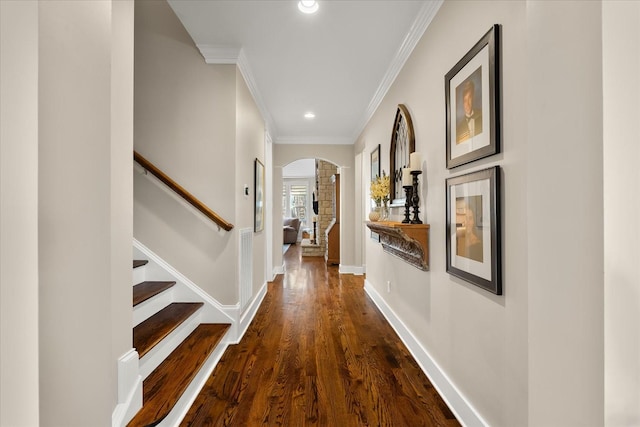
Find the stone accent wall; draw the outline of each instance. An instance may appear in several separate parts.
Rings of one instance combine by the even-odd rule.
[[[331,181],[331,176],[337,173],[337,166],[329,162],[318,160],[317,178],[318,184],[318,199],[319,203],[318,214],[318,235],[321,251],[321,256],[325,255],[327,247],[326,237],[325,232],[329,224],[333,220],[332,201],[332,197],[333,185]]]
[[[322,250],[320,245],[315,245],[311,243],[309,239],[304,239],[301,243],[302,252],[302,256],[309,256],[320,257],[324,255],[324,253]]]

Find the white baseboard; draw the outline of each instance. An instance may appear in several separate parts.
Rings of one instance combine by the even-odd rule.
[[[364,272],[364,267],[358,266],[351,266],[340,264],[339,267],[339,273],[342,274],[346,274],[363,275],[365,271]]]
[[[386,302],[369,281],[365,280],[365,290],[370,297],[396,332],[399,336],[421,368],[447,404],[456,417],[464,426],[471,427],[483,427],[488,425],[464,397],[450,380],[446,374],[433,359],[426,350]]]
[[[118,359],[117,368],[118,366],[118,403],[112,414],[112,427],[123,427],[132,419],[142,406],[143,401],[142,386],[142,378],[139,374],[139,367],[138,369],[139,360],[138,353],[132,348]]]
[[[233,319],[230,329],[227,333],[227,336],[230,343],[236,343],[240,340],[236,339],[239,335],[239,329],[240,307],[239,301],[237,304],[231,305],[226,305],[222,306],[224,313],[229,317]]]
[[[273,267],[272,277],[272,281],[275,280],[276,276],[279,274],[284,274],[285,272],[285,267],[284,262],[281,266]]]
[[[257,294],[247,307],[241,317],[239,324],[237,341],[235,343],[239,343],[256,314],[264,299],[266,295],[267,291],[267,283],[264,283],[260,290],[259,290]]]
[[[234,321],[230,330],[227,334],[230,344],[238,344],[246,332],[248,327],[255,316],[267,292],[267,283],[265,282],[253,298],[248,304],[244,312],[241,312],[239,304],[223,306],[226,315],[234,319]]]

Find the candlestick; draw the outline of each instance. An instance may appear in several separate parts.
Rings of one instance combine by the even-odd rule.
[[[412,186],[411,168],[402,168],[402,183],[403,187],[410,186]]]
[[[410,219],[410,211],[412,195],[413,185],[411,184],[409,185],[404,185],[403,187],[405,191],[405,217],[402,223],[406,223],[407,224],[411,222]],[[408,174],[406,174],[410,177],[412,176]]]
[[[419,215],[419,206],[418,183],[418,176],[423,172],[420,170],[412,170],[411,174],[413,178],[413,188],[412,201],[413,213],[414,215],[412,221],[411,219],[411,224],[422,224],[422,222],[419,218],[418,213]]]
[[[422,154],[419,152],[414,152],[410,154],[410,169],[413,171],[417,170],[421,170],[422,162]]]
[[[317,244],[316,229],[316,223],[315,218],[314,216],[313,227],[313,239],[312,244]]]

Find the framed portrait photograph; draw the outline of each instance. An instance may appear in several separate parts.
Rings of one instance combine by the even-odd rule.
[[[254,162],[254,232],[259,232],[263,231],[264,225],[264,209],[265,191],[264,184],[265,180],[264,171],[264,165],[256,158]]]
[[[500,166],[494,167],[447,179],[446,184],[446,271],[451,274],[497,295],[502,295],[501,235],[500,200]]]
[[[450,169],[500,152],[500,148],[500,60],[499,56],[500,46],[500,26],[496,24],[474,46],[445,76],[446,134],[446,167]]]

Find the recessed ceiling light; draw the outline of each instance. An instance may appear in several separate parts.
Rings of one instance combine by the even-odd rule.
[[[302,12],[307,14],[311,14],[316,12],[319,8],[317,1],[313,0],[302,0],[298,2],[298,9]]]
[[[304,114],[304,117],[307,119],[311,119],[315,118],[315,114],[311,112],[308,112]]]

